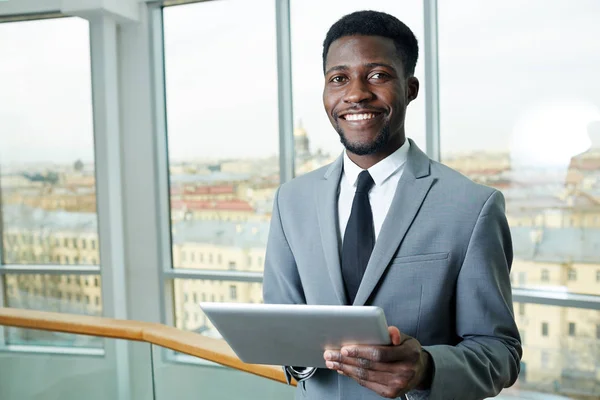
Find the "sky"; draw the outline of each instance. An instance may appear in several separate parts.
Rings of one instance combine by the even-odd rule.
[[[585,150],[600,133],[600,50],[598,43],[600,4],[597,0],[509,0],[501,2],[483,2],[479,0],[457,0],[439,3],[439,52],[442,155],[480,150],[507,151],[520,156],[542,151],[546,160]],[[278,153],[278,117],[275,12],[274,0],[221,0],[166,8],[164,14],[167,111],[171,160],[195,160],[218,157],[240,158],[269,156]],[[71,163],[78,159],[93,161],[93,146],[88,22],[77,18],[62,19],[0,24],[0,164],[48,161]],[[294,120],[301,121],[311,140],[311,148],[333,153],[341,152],[341,145],[324,112],[321,98],[323,82],[321,62],[322,41],[329,26],[343,15],[365,7],[363,0],[291,0],[293,99]],[[413,29],[423,49],[422,0],[370,0],[369,8],[394,14]],[[408,107],[407,133],[424,149],[424,66],[422,53],[415,73],[422,83],[420,96]]]

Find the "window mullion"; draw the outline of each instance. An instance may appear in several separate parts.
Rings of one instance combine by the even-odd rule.
[[[127,319],[125,259],[123,208],[123,190],[121,174],[121,142],[117,39],[117,21],[107,15],[99,15],[90,19],[91,60],[94,115],[94,135],[96,162],[96,186],[100,259],[102,271],[103,314],[115,318]],[[131,398],[131,391],[129,379],[129,356],[126,342],[115,342],[113,350],[107,341],[106,346],[108,354],[114,354],[119,399]]]
[[[278,80],[279,123],[280,173],[280,179],[281,183],[287,182],[293,178],[295,173],[294,168],[294,147],[293,124],[292,68],[291,43],[290,0],[276,0],[276,17],[277,54]]]
[[[440,150],[440,122],[439,99],[438,42],[438,35],[437,0],[424,0],[424,42],[425,80],[425,116],[426,138],[426,151],[429,157],[434,160],[440,161],[441,157]]]

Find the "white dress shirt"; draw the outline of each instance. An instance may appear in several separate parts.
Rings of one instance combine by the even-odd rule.
[[[372,209],[375,237],[377,241],[382,226],[396,192],[399,181],[403,173],[411,142],[405,140],[404,144],[393,153],[368,169],[375,184],[369,192],[369,201]],[[342,243],[347,223],[350,216],[358,178],[362,169],[351,160],[344,151],[343,160],[343,171],[339,186],[338,209],[338,219]],[[422,391],[414,390],[405,396],[407,400],[427,400],[430,390]]]
[[[410,146],[410,142],[406,139],[404,144],[393,153],[370,168],[368,170],[375,184],[369,192],[369,200],[372,210],[375,235],[375,239],[377,239],[385,218],[389,210],[398,185],[399,180],[402,175]],[[343,159],[343,171],[339,186],[338,209],[338,219],[342,242],[344,237],[345,230],[350,216],[358,177],[362,169],[350,160],[346,152],[344,152]]]

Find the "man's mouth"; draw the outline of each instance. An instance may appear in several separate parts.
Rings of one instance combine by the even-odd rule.
[[[353,114],[349,113],[349,114],[342,115],[341,118],[347,121],[356,121],[369,120],[374,118],[380,114],[376,113],[365,113]]]

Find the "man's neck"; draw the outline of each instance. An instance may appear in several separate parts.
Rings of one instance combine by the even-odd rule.
[[[383,160],[392,154],[397,150],[404,144],[406,140],[403,136],[402,140],[396,143],[390,141],[385,148],[381,150],[376,153],[365,155],[358,155],[346,150],[346,152],[350,160],[364,170],[368,169],[379,162]]]

